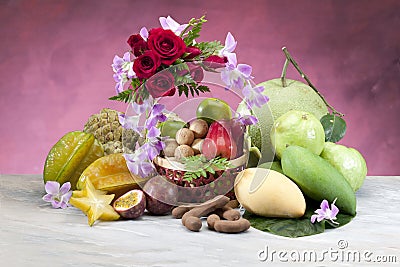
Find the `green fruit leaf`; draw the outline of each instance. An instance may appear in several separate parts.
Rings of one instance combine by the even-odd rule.
[[[307,200],[307,209],[304,216],[300,218],[296,219],[282,218],[269,218],[256,215],[250,213],[246,211],[243,217],[250,221],[251,226],[259,230],[281,236],[293,238],[314,235],[322,233],[327,229],[340,227],[350,222],[354,217],[350,215],[339,213],[336,221],[340,225],[335,225],[327,222],[325,220],[321,222],[311,223],[311,217],[316,209],[319,208],[317,203]]]
[[[340,117],[336,115],[328,114],[324,116],[320,120],[325,132],[325,141],[333,142],[335,143],[342,139],[344,137],[346,130],[346,122]]]

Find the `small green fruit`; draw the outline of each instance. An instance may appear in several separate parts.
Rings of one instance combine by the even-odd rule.
[[[279,117],[275,122],[271,131],[271,142],[275,148],[276,156],[280,159],[284,150],[291,145],[295,145],[303,147],[318,155],[322,152],[325,141],[325,135],[323,127],[319,120],[312,114],[304,111],[292,110]]]
[[[214,98],[208,98],[204,100],[203,100],[199,105],[196,112],[196,115],[198,119],[202,119],[206,121],[210,124],[215,121],[224,120],[229,120],[232,118],[232,114],[230,106],[224,101],[220,99]]]
[[[321,157],[328,161],[332,165],[342,174],[352,187],[354,191],[357,191],[362,185],[364,181],[367,174],[367,167],[366,162],[362,155],[355,149],[346,147],[342,145],[337,144],[330,142],[326,142],[323,150],[321,154]]]
[[[160,125],[161,136],[166,137],[170,136],[169,137],[174,139],[176,136],[177,131],[182,128],[186,125],[186,123],[182,121],[172,120],[167,120]]]

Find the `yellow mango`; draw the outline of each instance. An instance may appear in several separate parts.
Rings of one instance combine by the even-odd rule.
[[[239,173],[236,178],[234,188],[237,199],[248,212],[261,216],[268,217],[297,218],[301,217],[305,214],[306,204],[305,199],[299,187],[292,181],[284,175],[276,171],[260,168],[248,168]]]

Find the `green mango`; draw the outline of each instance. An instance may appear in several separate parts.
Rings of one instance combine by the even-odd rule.
[[[352,215],[356,215],[356,199],[355,194],[351,186],[340,172],[320,156],[316,155],[303,147],[295,146],[290,146],[283,151],[281,163],[284,174],[293,180],[299,187],[305,195],[319,202],[325,199],[330,203],[337,199],[335,204],[339,209],[342,212]]]

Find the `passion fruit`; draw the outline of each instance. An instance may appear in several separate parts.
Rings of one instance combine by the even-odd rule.
[[[156,176],[152,178],[144,185],[143,190],[146,195],[146,208],[151,214],[156,215],[164,215],[169,214],[172,210],[176,202],[177,204],[177,199],[178,191],[177,186],[168,181],[161,176]]]
[[[140,190],[135,189],[126,193],[117,199],[113,204],[113,208],[119,213],[121,217],[128,219],[135,219],[143,215],[146,208],[146,198],[144,193]]]

